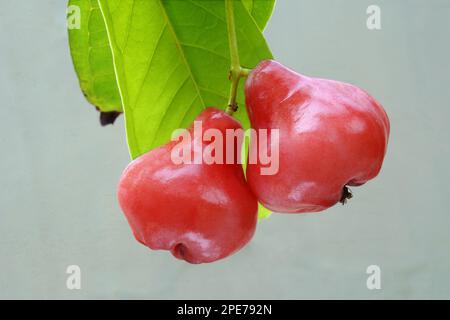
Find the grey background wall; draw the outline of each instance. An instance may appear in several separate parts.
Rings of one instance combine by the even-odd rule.
[[[65,0],[32,1],[0,0],[0,151],[0,298],[361,298],[450,298],[450,214],[449,210],[450,156],[449,144],[450,132],[450,0],[370,0],[279,0],[266,34],[275,55],[281,62],[305,74],[341,80],[357,84],[369,91],[385,105],[393,126],[388,154],[380,177],[363,187],[354,189],[355,197],[346,207],[337,206],[321,214],[300,215],[276,215],[260,223],[257,233],[250,245],[231,258],[209,265],[192,266],[174,259],[166,252],[152,252],[136,243],[116,202],[115,189],[120,173],[129,161],[122,118],[113,126],[102,128],[98,125],[97,115],[80,93],[69,55],[64,25]],[[382,31],[369,31],[366,27],[366,7],[374,3],[382,8]],[[78,264],[82,271],[82,290],[69,291],[66,287],[66,266]],[[382,289],[370,291],[366,287],[366,267],[372,264],[380,265],[382,272]]]

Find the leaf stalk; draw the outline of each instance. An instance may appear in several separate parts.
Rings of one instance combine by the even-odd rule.
[[[235,22],[234,11],[234,0],[225,0],[225,6],[228,34],[230,53],[230,57],[231,63],[229,77],[230,81],[231,81],[229,98],[228,105],[226,109],[226,113],[230,115],[237,111],[238,107],[237,100],[237,94],[238,90],[239,82],[242,77],[247,77],[250,71],[249,69],[242,68],[240,64]]]

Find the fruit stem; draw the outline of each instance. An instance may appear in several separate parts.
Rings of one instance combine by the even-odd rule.
[[[237,101],[237,93],[240,79],[243,77],[247,77],[250,71],[249,69],[242,68],[240,64],[236,31],[234,15],[234,0],[225,0],[225,7],[227,24],[230,54],[231,65],[230,69],[229,78],[231,82],[229,98],[227,107],[226,112],[230,115],[237,111],[238,107]]]

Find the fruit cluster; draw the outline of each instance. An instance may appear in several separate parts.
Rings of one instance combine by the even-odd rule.
[[[294,213],[315,212],[324,210],[352,196],[347,186],[359,186],[379,174],[386,151],[390,128],[388,117],[380,104],[364,91],[352,85],[340,82],[308,77],[299,74],[272,60],[261,62],[248,76],[245,86],[246,104],[252,128],[279,131],[279,157],[278,171],[271,175],[263,175],[260,170],[266,165],[259,160],[254,163],[248,163],[245,178],[242,166],[238,160],[240,145],[235,146],[233,163],[174,164],[171,154],[176,144],[172,141],[147,153],[130,163],[122,175],[118,190],[119,202],[138,241],[152,249],[170,250],[175,257],[191,263],[206,263],[227,257],[247,244],[253,236],[257,222],[258,201],[274,212]],[[203,125],[203,129],[213,128],[225,134],[227,130],[238,130],[242,126],[227,113],[213,108],[207,108],[197,118]],[[192,138],[185,146],[194,157],[212,142]],[[257,147],[257,141],[250,140],[250,152]],[[193,126],[187,130],[193,135]]]

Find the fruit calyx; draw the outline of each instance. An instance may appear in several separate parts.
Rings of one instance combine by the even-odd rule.
[[[339,201],[342,205],[345,205],[349,199],[353,198],[353,194],[350,189],[346,186],[344,186],[343,190],[342,195]]]

